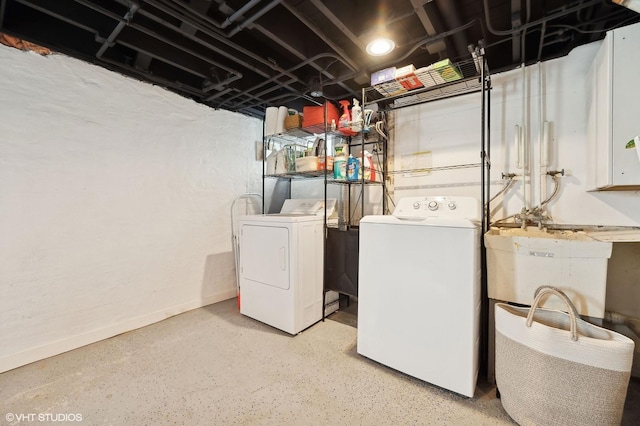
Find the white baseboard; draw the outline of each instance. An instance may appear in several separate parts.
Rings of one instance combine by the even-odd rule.
[[[165,308],[106,327],[52,342],[17,353],[0,358],[0,373],[37,361],[53,356],[130,331],[161,321],[173,316],[208,305],[236,297],[236,289],[232,288],[206,297],[178,305]]]

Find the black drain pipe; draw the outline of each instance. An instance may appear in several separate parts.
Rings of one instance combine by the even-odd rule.
[[[100,59],[106,50],[111,46],[112,46],[114,41],[121,32],[133,17],[140,7],[138,3],[132,1],[129,11],[125,15],[123,20],[118,23],[111,33],[104,42],[96,54],[96,58]]]

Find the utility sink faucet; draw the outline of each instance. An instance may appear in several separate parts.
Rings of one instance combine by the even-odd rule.
[[[521,227],[524,231],[529,225],[537,225],[538,229],[542,229],[544,222],[552,221],[552,218],[548,215],[538,206],[532,209],[527,209],[523,207],[520,213],[515,215],[515,221],[521,223]]]

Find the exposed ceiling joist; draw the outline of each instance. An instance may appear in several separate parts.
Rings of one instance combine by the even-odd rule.
[[[607,30],[640,21],[638,13],[603,0],[546,0],[542,3],[525,0],[352,0],[132,0],[0,0],[0,28],[5,33],[164,87],[215,108],[222,108],[260,116],[268,105],[285,105],[300,109],[305,105],[358,96],[362,87],[368,85],[370,73],[389,66],[401,66],[412,63],[417,67],[426,66],[442,58],[459,59],[469,55],[468,46],[483,40],[490,67],[494,71],[514,68],[522,62],[529,63],[564,55],[576,46],[602,38]],[[378,25],[382,25],[395,39],[397,49],[386,57],[374,58],[364,54],[365,35]],[[311,83],[323,85],[324,98],[313,98],[310,94]]]

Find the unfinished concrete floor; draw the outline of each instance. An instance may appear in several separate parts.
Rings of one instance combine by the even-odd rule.
[[[82,415],[82,424],[99,425],[239,424],[244,425],[322,425],[335,424],[392,425],[418,424],[433,425],[486,425],[513,424],[495,396],[495,388],[481,379],[473,399],[463,397],[412,378],[360,356],[356,351],[356,329],[349,322],[349,309],[344,310],[332,320],[319,323],[297,336],[293,337],[239,314],[233,299],[170,318],[162,322],[7,372],[0,375],[0,424],[36,424],[39,413],[49,413],[49,419],[70,419],[72,414]],[[632,382],[623,424],[638,424],[639,386]],[[34,421],[19,421],[20,415],[33,415]],[[629,398],[636,400],[635,407],[630,407]]]

